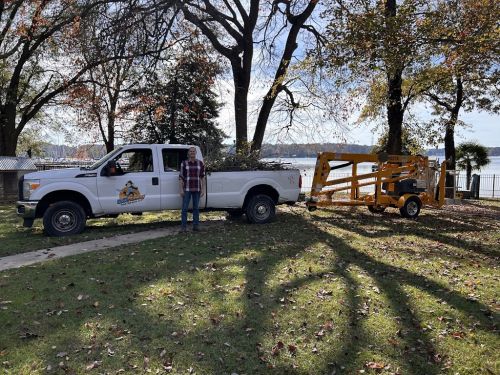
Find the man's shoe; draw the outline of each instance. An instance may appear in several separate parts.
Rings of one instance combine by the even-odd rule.
[[[200,230],[199,226],[193,226],[193,231],[200,231]]]
[[[183,233],[187,232],[187,228],[185,226],[181,226],[180,232]]]

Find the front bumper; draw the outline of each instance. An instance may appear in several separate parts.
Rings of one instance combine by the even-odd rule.
[[[35,219],[37,204],[38,206],[38,201],[17,201],[16,204],[17,214],[25,219]]]

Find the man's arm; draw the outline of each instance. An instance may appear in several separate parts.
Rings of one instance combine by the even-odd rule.
[[[204,196],[205,192],[205,170],[204,163],[202,162],[200,162],[200,187],[201,189],[200,196]]]
[[[200,196],[204,196],[205,192],[205,177],[204,177],[200,179],[200,187],[201,191],[200,192]]]
[[[179,176],[179,188],[180,194],[183,198],[184,194],[184,182],[185,184],[184,175],[184,162],[181,163],[181,164]]]
[[[179,187],[180,195],[183,196],[184,196],[184,181],[180,176],[179,179]]]

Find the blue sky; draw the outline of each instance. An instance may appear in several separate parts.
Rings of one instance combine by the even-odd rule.
[[[469,127],[465,128],[461,127],[457,127],[455,141],[456,144],[466,141],[477,141],[481,144],[487,147],[500,147],[500,115],[493,115],[482,112],[473,112],[460,115],[460,119],[470,125]],[[369,128],[361,126],[350,131],[349,136],[356,141],[348,143],[366,144],[370,145],[377,140],[377,135],[373,135]]]
[[[480,113],[475,112],[462,115],[462,120],[473,125],[470,129],[459,130],[459,139],[476,140],[483,145],[489,147],[500,147],[500,115],[491,115],[484,113]]]

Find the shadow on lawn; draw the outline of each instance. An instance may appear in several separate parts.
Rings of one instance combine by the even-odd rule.
[[[478,216],[464,215],[442,215],[440,210],[433,210],[433,215],[422,214],[417,220],[407,220],[402,218],[396,210],[387,211],[381,214],[373,214],[357,210],[329,210],[335,216],[325,219],[317,217],[316,221],[327,223],[358,234],[364,237],[374,239],[381,239],[388,238],[393,235],[412,235],[425,239],[456,247],[466,252],[468,256],[481,255],[488,258],[492,261],[497,262],[500,255],[500,248],[490,247],[483,246],[484,241],[481,236],[482,232],[499,230],[500,226],[493,220],[485,221]],[[444,253],[440,250],[426,252],[425,256],[455,258],[463,260],[464,255],[450,256],[449,252]],[[375,225],[377,230],[371,230],[370,225]]]
[[[0,249],[0,257],[64,245],[85,241],[148,230],[160,229],[162,228],[180,226],[179,215],[174,214],[166,215],[163,213],[153,216],[145,215],[146,217],[125,214],[117,219],[105,218],[89,219],[84,232],[77,235],[66,237],[49,237],[44,234],[42,224],[42,219],[36,219],[34,228],[26,228],[22,227],[22,220],[16,216],[14,211],[14,214],[7,214],[0,226],[0,240],[6,245]],[[28,236],[29,241],[25,241]]]
[[[393,315],[398,317],[399,330],[407,333],[398,337],[397,354],[404,365],[402,372],[406,374],[439,374],[441,365],[436,360],[436,348],[413,310],[413,303],[405,292],[402,286],[412,286],[445,302],[458,311],[468,314],[481,323],[479,329],[491,331],[499,316],[483,304],[473,301],[439,283],[404,269],[381,262],[351,246],[346,240],[318,227],[314,221],[320,221],[349,230],[368,238],[381,238],[392,235],[396,229],[401,234],[415,233],[413,229],[402,228],[392,221],[385,221],[391,214],[375,218],[356,211],[335,211],[335,218],[307,220],[305,214],[280,213],[277,222],[268,226],[249,226],[238,223],[227,225],[222,229],[229,238],[239,231],[262,233],[262,241],[257,246],[258,255],[240,260],[229,259],[248,247],[244,244],[227,246],[227,265],[234,264],[245,268],[245,284],[239,298],[242,306],[240,315],[215,324],[209,328],[187,328],[182,322],[183,307],[179,307],[179,319],[164,319],[160,316],[153,316],[138,304],[136,293],[149,284],[194,273],[193,267],[214,263],[226,264],[224,258],[217,258],[218,250],[213,248],[198,250],[189,249],[189,240],[197,237],[185,237],[183,241],[188,262],[162,263],[161,254],[151,259],[116,257],[119,251],[107,252],[112,259],[91,262],[78,286],[82,290],[92,285],[87,276],[94,275],[94,267],[115,272],[101,277],[109,278],[112,291],[99,296],[102,305],[114,305],[115,309],[99,311],[102,315],[99,319],[115,322],[135,335],[130,338],[130,351],[149,357],[157,357],[162,347],[168,353],[162,360],[173,360],[175,370],[176,356],[192,358],[194,366],[200,368],[200,373],[215,374],[226,372],[304,374],[304,369],[290,367],[294,359],[269,369],[270,352],[262,353],[258,345],[268,333],[273,333],[274,315],[291,289],[305,288],[311,283],[324,277],[325,272],[307,274],[270,290],[267,282],[281,263],[303,253],[308,246],[321,241],[334,252],[336,259],[326,271],[341,279],[346,286],[343,308],[348,320],[343,327],[334,327],[342,332],[342,346],[319,353],[322,365],[314,372],[318,374],[341,373],[352,373],[358,370],[357,354],[370,343],[376,343],[377,338],[363,328],[362,317],[358,312],[362,309],[361,286],[348,269],[352,266],[358,267],[372,278],[388,302]],[[87,308],[70,318],[65,327],[54,326],[53,338],[48,339],[40,359],[55,355],[50,346],[64,347],[68,341],[59,330],[79,331],[86,322],[96,318],[95,311]],[[219,305],[219,312],[224,314],[226,293],[214,290],[218,282],[223,283],[225,275],[219,275],[222,279],[213,279],[211,295],[189,295],[189,303],[196,306],[206,319],[209,314],[201,300],[211,297],[213,303]],[[420,236],[458,246],[463,239],[448,239],[444,232],[430,231],[440,219],[423,215],[421,219],[422,226],[415,229]],[[454,230],[485,231],[486,226],[478,227],[465,220],[455,225]],[[61,276],[60,262],[41,267],[42,274]],[[180,236],[151,242],[166,249],[178,244]],[[374,233],[366,230],[363,226],[372,219],[383,228]],[[83,341],[75,336],[69,339],[73,348],[88,346],[91,341]],[[276,251],[267,250],[277,240],[287,244]],[[102,358],[97,351],[83,358],[87,362]],[[52,303],[57,304],[59,290],[54,285]],[[257,307],[255,295],[261,296],[262,306]],[[246,361],[250,357],[261,357],[260,361]],[[201,358],[195,354],[205,352],[211,354]],[[181,332],[180,337],[172,337],[171,332]],[[248,334],[244,330],[250,327],[255,329]],[[193,348],[188,354],[182,347]],[[128,359],[124,358],[122,367],[126,367]],[[141,332],[135,332],[136,327],[143,327]],[[231,342],[231,347],[225,346],[224,342]],[[204,233],[207,238],[216,234]],[[36,316],[32,319],[44,319]]]
[[[494,215],[496,215],[497,220],[499,215],[500,217],[500,206],[498,206],[491,204],[486,208],[485,206],[480,203],[480,201],[474,200],[463,200],[462,204],[467,205],[465,206],[470,206],[489,211]],[[486,199],[482,198],[481,201],[493,203],[492,202],[498,203],[500,199]]]
[[[83,233],[74,236],[66,237],[49,237],[45,235],[41,226],[41,218],[35,228],[19,228],[6,230],[0,233],[0,238],[3,243],[8,245],[0,249],[0,257],[23,253],[31,251],[38,250],[96,239],[118,235],[173,226],[180,225],[180,222],[173,222],[169,221],[149,223],[117,223],[110,220],[106,222],[101,222],[91,221]],[[12,227],[21,224],[17,221],[12,223]],[[29,243],[25,240],[29,238]]]

